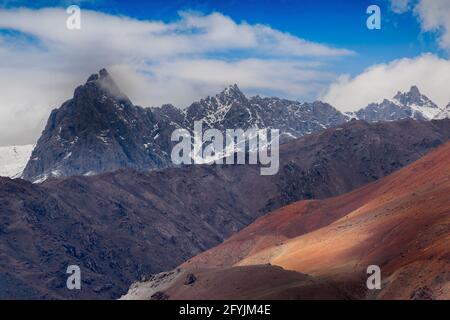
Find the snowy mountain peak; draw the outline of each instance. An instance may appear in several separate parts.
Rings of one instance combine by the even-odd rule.
[[[238,84],[231,84],[233,85],[229,85],[220,93],[224,94],[228,94],[239,93],[237,94],[241,93],[241,92],[238,86],[236,85]]]
[[[406,99],[414,101],[420,101],[421,96],[421,92],[420,91],[416,85],[412,85],[408,93],[403,93],[400,91],[399,90],[394,98],[395,99],[400,100],[404,100]]]
[[[236,84],[227,87],[220,93],[216,96],[218,99],[225,102],[234,100],[243,101],[248,99],[246,97]]]
[[[417,86],[412,86],[409,91],[405,93],[399,92],[393,97],[394,101],[406,106],[426,107],[430,108],[439,109],[437,105],[431,101],[428,97],[422,94],[419,90]]]
[[[417,86],[413,85],[408,92],[404,92],[398,91],[396,95],[391,99],[385,99],[380,103],[372,103],[356,112],[359,119],[370,121],[390,121],[407,118],[420,119],[434,119],[442,110],[432,101],[428,97],[421,93]]]
[[[448,118],[450,118],[450,103],[445,107],[436,115],[434,119],[438,120]]]

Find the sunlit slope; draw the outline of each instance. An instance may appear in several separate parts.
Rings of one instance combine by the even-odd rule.
[[[222,244],[186,262],[183,268],[241,266],[246,265],[271,264],[326,280],[356,291],[358,297],[391,298],[450,298],[450,143],[442,147],[407,167],[379,181],[345,195],[320,201],[300,201],[261,218]],[[374,263],[382,269],[383,290],[370,292],[365,290],[366,268]]]

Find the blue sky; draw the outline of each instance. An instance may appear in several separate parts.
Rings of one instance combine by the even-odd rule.
[[[351,111],[392,96],[399,90],[404,91],[415,85],[439,105],[446,105],[450,100],[450,92],[446,86],[450,81],[450,0],[224,0],[218,1],[170,0],[136,1],[74,0],[40,1],[0,0],[0,120],[0,144],[33,142],[39,135],[51,109],[57,107],[72,95],[74,88],[95,72],[104,67],[108,68],[118,83],[136,104],[149,107],[170,103],[182,108],[203,97],[215,94],[234,82],[248,95],[274,95],[300,101],[323,100],[343,111]],[[65,23],[69,16],[65,9],[73,3],[81,7],[81,30],[68,30]],[[366,27],[367,7],[374,4],[381,8],[381,30],[370,30]]]
[[[390,12],[390,1],[380,0],[320,0],[278,0],[222,1],[126,1],[126,3],[108,1],[108,5],[98,3],[93,7],[116,14],[123,14],[138,17],[142,19],[158,19],[169,21],[176,19],[178,10],[196,10],[206,13],[217,11],[229,16],[238,21],[246,21],[252,24],[257,23],[267,24],[276,29],[290,33],[309,40],[347,48],[355,51],[359,54],[350,65],[346,65],[347,72],[359,72],[364,68],[375,63],[384,62],[403,57],[413,57],[423,52],[431,52],[441,55],[446,54],[436,46],[434,36],[421,33],[419,22],[414,16],[412,12],[400,15]],[[373,31],[366,28],[366,8],[373,3],[379,5],[382,11],[382,29]]]
[[[371,65],[390,61],[398,58],[413,57],[425,52],[430,52],[440,56],[447,57],[447,52],[439,48],[436,42],[436,35],[421,32],[420,23],[412,11],[404,14],[396,14],[390,10],[390,1],[386,0],[251,0],[214,0],[210,1],[186,0],[119,1],[115,0],[107,1],[103,0],[71,1],[27,1],[7,0],[2,2],[4,7],[22,7],[39,8],[53,6],[65,7],[73,3],[77,3],[83,8],[109,13],[113,15],[122,15],[144,20],[160,20],[166,22],[171,22],[179,19],[178,12],[191,10],[206,13],[219,12],[232,18],[236,21],[245,21],[251,24],[261,23],[269,25],[275,29],[290,33],[304,39],[350,49],[357,53],[350,63],[346,62],[345,65],[333,64],[329,67],[333,70],[356,74]],[[382,13],[382,30],[370,30],[366,28],[366,8],[373,4],[380,6]]]

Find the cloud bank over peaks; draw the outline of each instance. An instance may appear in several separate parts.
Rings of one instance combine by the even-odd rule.
[[[68,30],[66,26],[67,12],[61,8],[48,8],[38,9],[16,8],[12,9],[0,9],[0,111],[0,145],[16,143],[34,143],[42,129],[51,109],[57,107],[65,100],[71,97],[74,88],[85,80],[88,75],[104,67],[109,70],[118,84],[134,103],[146,106],[155,106],[167,103],[184,106],[206,95],[215,94],[231,83],[238,83],[246,93],[274,94],[292,98],[314,97],[338,76],[324,70],[323,64],[330,60],[343,59],[354,54],[352,51],[306,40],[263,24],[250,24],[244,21],[238,22],[218,12],[204,15],[197,12],[181,12],[178,19],[169,23],[158,21],[142,20],[81,9],[81,30]]]
[[[352,78],[348,75],[342,75],[339,80],[332,84],[323,96],[322,99],[343,111],[354,111],[373,102],[380,102],[385,98],[391,98],[395,95],[397,91],[408,91],[411,86],[417,85],[421,91],[432,100],[440,107],[447,105],[450,100],[450,90],[448,90],[448,83],[450,83],[450,60],[438,57],[432,54],[426,54],[413,58],[406,58],[395,60],[391,62],[370,67],[360,74]]]

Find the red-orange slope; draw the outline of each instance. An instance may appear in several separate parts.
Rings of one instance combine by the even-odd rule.
[[[379,181],[345,195],[320,201],[302,201],[283,208],[261,218],[222,244],[186,262],[182,267],[187,269],[268,264],[277,265],[289,270],[301,272],[341,286],[356,297],[408,299],[413,298],[450,298],[450,142],[409,166]],[[382,273],[382,290],[365,290],[366,269],[371,264],[380,265]]]

